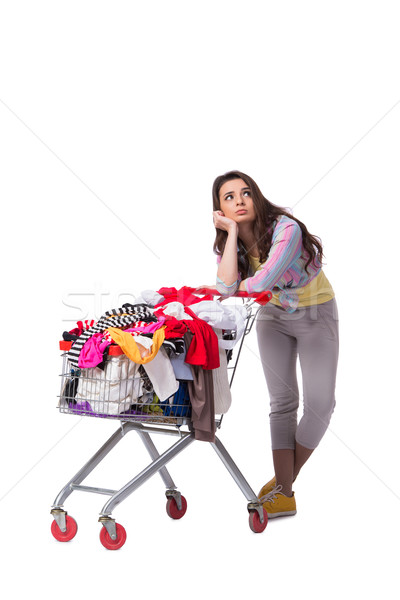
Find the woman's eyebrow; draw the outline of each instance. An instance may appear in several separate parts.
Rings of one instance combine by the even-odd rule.
[[[240,190],[242,191],[246,191],[251,189],[249,187],[245,187]],[[225,194],[224,193],[224,197],[226,196],[235,193],[232,191],[230,192],[229,192]]]

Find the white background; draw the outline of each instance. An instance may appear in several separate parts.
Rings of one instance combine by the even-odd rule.
[[[36,589],[60,598],[140,594],[147,598],[184,594],[194,598],[239,596],[318,598],[376,597],[397,588],[397,546],[399,521],[398,250],[400,115],[398,3],[387,1],[203,1],[11,1],[0,4],[0,185],[2,220],[2,356],[1,483],[2,585],[11,587],[6,596],[15,599]],[[294,215],[323,240],[327,275],[335,290],[340,314],[341,351],[337,385],[337,405],[328,433],[296,481],[297,517],[272,521],[262,535],[253,535],[247,524],[246,500],[209,445],[197,442],[170,464],[171,474],[189,502],[186,516],[176,523],[166,516],[163,483],[155,476],[115,510],[114,517],[127,529],[127,542],[119,552],[108,552],[100,545],[98,515],[107,497],[74,493],[65,506],[78,523],[78,536],[68,544],[57,543],[50,534],[50,508],[58,492],[116,427],[114,423],[61,415],[56,411],[60,366],[58,339],[81,318],[93,318],[148,288],[215,283],[211,191],[214,177],[233,168],[250,174],[273,203],[294,207]],[[272,476],[267,397],[254,331],[246,339],[233,390],[233,404],[219,435],[256,492]],[[87,483],[119,488],[148,463],[141,441],[130,434]]]

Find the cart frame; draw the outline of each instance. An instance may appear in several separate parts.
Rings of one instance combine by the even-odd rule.
[[[118,549],[125,543],[126,533],[123,527],[116,522],[112,515],[114,509],[157,472],[166,486],[167,512],[172,519],[179,519],[185,514],[187,504],[185,499],[178,490],[166,466],[174,458],[189,446],[195,439],[195,433],[189,424],[189,431],[183,431],[181,425],[172,425],[145,424],[141,422],[124,420],[121,415],[120,426],[88,461],[64,486],[55,499],[50,512],[53,517],[52,534],[60,541],[68,541],[76,535],[77,525],[64,508],[64,503],[73,492],[78,491],[110,496],[102,508],[98,521],[103,525],[100,535],[101,542],[108,549]],[[119,490],[81,485],[87,477],[126,435],[129,431],[135,431],[143,443],[151,459],[150,463]],[[209,442],[247,500],[250,528],[256,533],[262,532],[266,527],[268,519],[267,514],[255,493],[218,437],[215,435],[215,442]],[[271,298],[271,292],[265,292],[261,295],[240,293],[236,294],[246,299],[247,321],[245,330],[239,343],[234,364],[227,369],[232,371],[229,383],[231,388],[245,337],[251,331],[259,309],[254,309],[255,301],[264,306]],[[157,434],[174,436],[180,438],[160,455],[150,435]],[[220,428],[223,415],[219,415],[216,419],[216,430]],[[212,293],[216,295],[216,291],[205,289],[197,293]]]

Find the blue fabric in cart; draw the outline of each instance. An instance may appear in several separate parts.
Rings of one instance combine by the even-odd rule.
[[[172,396],[166,400],[160,403],[160,405],[163,411],[165,416],[182,417],[190,416],[191,412],[191,407],[189,394],[188,385],[186,381],[180,381],[178,391]],[[171,397],[173,404],[170,404]]]

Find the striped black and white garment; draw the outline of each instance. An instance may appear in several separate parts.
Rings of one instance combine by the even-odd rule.
[[[82,349],[87,340],[95,334],[105,331],[108,327],[117,327],[122,328],[130,325],[138,321],[145,321],[149,322],[157,320],[148,307],[144,304],[133,305],[127,304],[122,307],[105,312],[99,320],[91,327],[82,333],[80,337],[75,342],[68,353],[68,359],[72,366],[78,367],[79,356]]]

